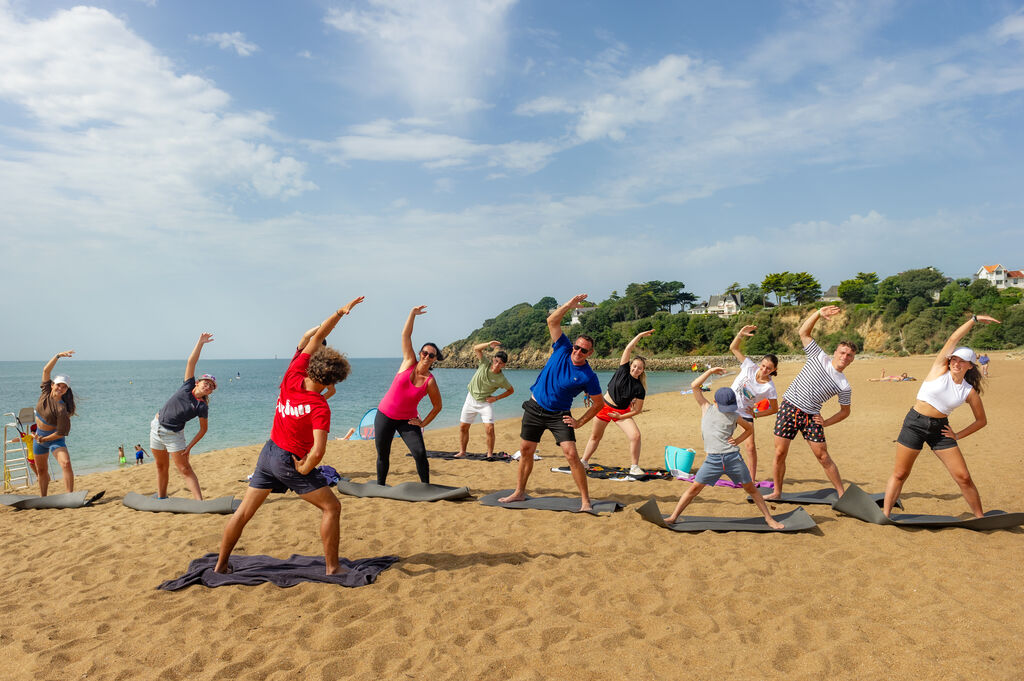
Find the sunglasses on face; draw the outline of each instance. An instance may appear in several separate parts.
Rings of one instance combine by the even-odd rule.
[[[585,348],[578,345],[574,345],[573,350],[582,354],[587,354],[592,351],[591,350],[590,348]]]
[[[432,358],[430,359],[435,359],[437,355],[434,353],[425,350],[421,350],[420,354],[425,357]]]

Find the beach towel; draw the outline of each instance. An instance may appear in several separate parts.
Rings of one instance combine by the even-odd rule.
[[[235,555],[230,558],[231,574],[219,574],[212,571],[218,557],[216,553],[210,553],[190,562],[187,572],[179,578],[163,582],[156,589],[175,591],[194,585],[202,585],[210,588],[228,585],[239,585],[252,586],[267,582],[286,588],[304,582],[317,582],[349,587],[365,586],[374,582],[379,574],[401,559],[396,556],[386,556],[353,560],[340,558],[339,563],[346,570],[340,575],[326,575],[324,558],[320,556],[308,556],[294,555],[284,560],[264,555],[247,556]]]
[[[834,488],[789,493],[783,492],[779,499],[765,499],[770,503],[785,503],[807,505],[833,505],[838,499],[838,495]],[[868,495],[875,503],[878,508],[882,507],[884,500],[884,493],[877,493]],[[898,499],[895,506],[902,508],[902,503]],[[748,496],[746,501],[753,503],[753,499]]]
[[[363,498],[370,497],[385,498],[413,502],[429,502],[445,500],[454,500],[470,498],[471,494],[467,487],[454,487],[417,482],[405,482],[395,486],[381,486],[374,482],[362,483],[357,483],[342,479],[336,486],[339,493]]]
[[[897,513],[891,514],[891,518],[886,518],[874,500],[872,495],[867,494],[856,485],[851,483],[847,488],[842,498],[838,499],[832,506],[834,510],[866,522],[882,525],[893,525],[905,527],[943,528],[957,527],[975,530],[985,530],[1004,529],[1024,525],[1024,512],[1009,513],[999,510],[988,511],[983,518],[970,517],[966,519],[950,516]]]
[[[237,509],[241,502],[233,497],[227,496],[214,499],[200,500],[170,497],[162,499],[129,491],[122,500],[123,505],[134,510],[152,512],[166,512],[184,514],[231,514]]]
[[[588,478],[603,479],[615,481],[643,481],[660,479],[669,480],[673,479],[672,473],[664,469],[644,469],[644,474],[635,476],[629,474],[629,468],[612,466],[603,466],[599,464],[593,464],[586,470]],[[567,466],[551,467],[552,472],[571,474],[571,469]]]
[[[485,453],[473,453],[467,452],[466,456],[456,458],[457,452],[437,451],[428,450],[425,455],[429,458],[433,458],[458,461],[463,460],[496,461],[507,463],[513,460],[507,452],[495,452],[493,457],[488,458]],[[406,456],[413,456],[409,452]]]
[[[42,497],[35,495],[18,495],[6,494],[0,495],[0,503],[20,510],[35,509],[69,509],[86,507],[91,505],[102,497],[106,492],[102,491],[90,497],[88,489],[75,492],[59,494]]]
[[[498,499],[511,495],[514,490],[507,489],[484,496],[480,500],[481,504],[488,506],[512,509],[529,509],[555,511],[580,512],[580,499],[563,497],[529,497],[524,501],[513,502],[505,504],[498,501]],[[595,515],[614,512],[624,507],[621,503],[612,500],[604,501],[591,499],[592,511],[583,511]]]
[[[762,516],[752,517],[724,517],[680,516],[675,523],[668,524],[659,510],[656,499],[652,498],[634,510],[645,520],[661,527],[678,532],[727,531],[760,532],[793,532],[809,530],[817,527],[815,522],[801,506],[787,513],[772,516],[784,525],[784,529],[776,530],[770,528]]]

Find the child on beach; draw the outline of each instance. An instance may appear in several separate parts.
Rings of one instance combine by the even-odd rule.
[[[118,447],[118,461],[119,465],[126,465],[126,459],[123,445]]]
[[[137,444],[135,448],[135,455],[136,465],[142,465],[145,452],[141,446],[141,444]]]
[[[715,403],[708,402],[699,387],[714,374],[722,375],[726,373],[724,368],[716,367],[708,370],[692,382],[693,396],[702,412],[701,425],[706,457],[695,477],[694,483],[681,497],[671,515],[665,519],[668,524],[674,523],[689,504],[707,485],[714,485],[724,473],[735,483],[739,484],[749,494],[771,528],[778,530],[785,527],[773,518],[764,499],[753,483],[750,472],[739,451],[738,444],[753,435],[753,425],[739,417],[735,391],[730,388],[723,387],[714,392]],[[737,424],[741,426],[744,434],[734,438],[733,433]]]

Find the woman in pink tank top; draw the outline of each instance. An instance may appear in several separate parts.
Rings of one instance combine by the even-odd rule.
[[[416,316],[425,314],[427,306],[423,305],[411,309],[401,335],[403,361],[389,389],[380,402],[374,424],[375,432],[377,485],[385,485],[390,465],[390,454],[393,437],[396,433],[400,435],[414,458],[420,482],[429,483],[429,466],[421,430],[432,421],[442,409],[442,399],[431,369],[434,363],[444,358],[435,343],[427,343],[422,346],[418,358],[413,348],[411,337]],[[425,419],[419,419],[417,406],[425,395],[430,397],[432,409]]]

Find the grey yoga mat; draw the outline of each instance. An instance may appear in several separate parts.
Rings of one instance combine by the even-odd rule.
[[[337,490],[344,494],[363,498],[370,497],[385,498],[413,502],[430,502],[444,500],[455,500],[469,498],[471,494],[467,487],[454,487],[417,482],[405,482],[395,486],[381,486],[374,482],[358,483],[343,479],[337,483]]]
[[[652,498],[634,510],[645,520],[676,532],[727,531],[762,532],[794,532],[815,529],[816,523],[801,506],[785,514],[774,515],[775,519],[785,525],[783,530],[775,530],[770,528],[763,517],[718,517],[682,516],[674,523],[668,524],[661,513],[656,501]]]
[[[852,484],[847,487],[844,496],[833,504],[832,509],[866,522],[882,525],[893,525],[905,527],[916,527],[935,528],[958,527],[976,530],[1004,529],[1024,525],[1024,512],[1009,513],[997,510],[988,511],[984,517],[963,519],[952,516],[928,515],[903,513],[899,514],[893,513],[890,518],[886,518],[879,507],[874,504],[872,498],[856,485]]]
[[[216,553],[211,553],[190,562],[187,572],[179,578],[163,582],[157,589],[173,591],[196,585],[215,587],[230,585],[253,585],[269,582],[281,587],[290,587],[303,582],[318,582],[350,587],[364,586],[373,583],[379,574],[399,560],[395,555],[353,560],[339,559],[340,565],[347,570],[341,575],[326,575],[324,558],[320,556],[309,556],[293,555],[287,559],[279,559],[264,555],[247,556],[239,555],[230,557],[229,564],[234,572],[227,574],[214,573],[213,569],[218,557]]]
[[[481,504],[488,506],[513,509],[530,509],[554,511],[580,512],[580,499],[564,497],[527,497],[527,500],[507,503],[500,503],[498,499],[512,494],[513,490],[507,489],[484,496],[479,500]],[[620,510],[624,505],[615,501],[609,501],[591,500],[592,510],[586,512],[595,515],[614,512]]]
[[[829,488],[818,490],[788,493],[784,492],[778,499],[765,499],[770,503],[785,503],[807,505],[833,505],[838,499],[838,494],[834,488]],[[866,494],[880,508],[884,500],[884,493]],[[897,507],[902,508],[901,502],[897,500]],[[752,503],[753,499],[748,496],[747,501]]]
[[[241,501],[229,496],[206,500],[199,500],[169,497],[161,499],[132,492],[128,492],[122,500],[124,506],[140,511],[180,513],[185,514],[231,514],[240,505]]]
[[[5,494],[0,496],[0,503],[18,509],[69,509],[85,507],[90,505],[102,497],[104,490],[90,497],[88,489],[80,491],[46,496],[47,497]]]

